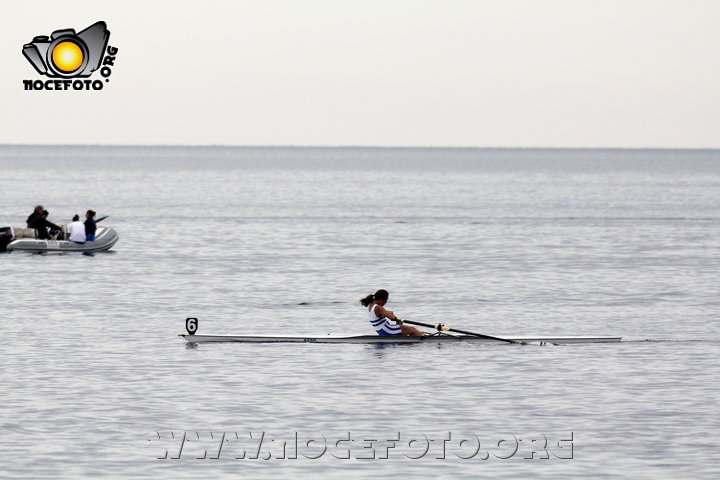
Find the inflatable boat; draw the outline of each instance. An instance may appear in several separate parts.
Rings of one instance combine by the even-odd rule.
[[[81,244],[65,240],[52,240],[36,239],[37,233],[35,229],[6,227],[1,228],[6,239],[13,239],[4,247],[8,251],[22,251],[42,253],[43,252],[77,252],[92,253],[106,251],[110,249],[116,244],[119,239],[117,232],[111,227],[105,226],[98,226],[96,232],[95,240]]]

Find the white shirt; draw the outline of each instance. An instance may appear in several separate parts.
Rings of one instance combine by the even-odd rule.
[[[67,230],[69,234],[69,240],[80,243],[85,243],[86,239],[85,227],[83,223],[79,221],[75,221],[68,225]]]
[[[400,326],[389,319],[385,317],[381,317],[375,314],[375,310],[378,305],[374,304],[368,311],[368,319],[373,327],[379,335],[401,335],[401,330]]]

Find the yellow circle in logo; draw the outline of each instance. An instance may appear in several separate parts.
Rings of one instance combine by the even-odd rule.
[[[55,46],[52,53],[52,61],[57,68],[65,72],[72,72],[78,69],[83,64],[83,55],[82,51],[78,45],[69,41],[64,41]]]

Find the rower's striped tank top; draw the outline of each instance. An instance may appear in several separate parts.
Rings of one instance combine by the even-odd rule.
[[[368,311],[368,317],[371,324],[376,331],[380,335],[401,335],[401,331],[400,326],[394,323],[389,319],[385,317],[380,317],[375,314],[375,308],[379,305],[375,304]]]

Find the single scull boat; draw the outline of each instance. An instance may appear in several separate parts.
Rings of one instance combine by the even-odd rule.
[[[330,335],[317,337],[299,336],[238,335],[201,335],[179,334],[189,343],[210,343],[227,342],[250,343],[350,343],[373,344],[424,343],[453,342],[459,341],[477,343],[498,343],[497,341],[468,335],[437,334],[424,336],[390,336],[370,335],[348,336],[336,336]],[[508,339],[518,343],[553,344],[604,343],[620,342],[622,337],[574,336],[549,336],[547,337],[513,337]]]
[[[196,318],[187,318],[186,323],[187,334],[179,334],[189,343],[227,343],[231,342],[244,343],[331,343],[382,344],[458,342],[485,343],[496,343],[505,342],[523,344],[529,343],[542,345],[547,344],[609,343],[620,342],[622,337],[602,336],[548,336],[544,337],[534,336],[510,337],[500,339],[496,337],[469,335],[462,334],[458,335],[449,334],[439,331],[435,334],[424,336],[391,336],[369,335],[347,336],[328,335],[322,336],[296,336],[292,335],[282,336],[260,335],[202,335],[196,334],[198,324]]]

